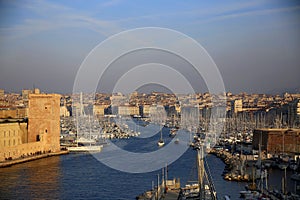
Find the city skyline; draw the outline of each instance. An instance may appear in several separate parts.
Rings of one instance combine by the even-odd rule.
[[[75,77],[80,65],[91,50],[102,41],[119,32],[135,28],[148,27],[162,27],[179,31],[194,39],[204,47],[217,65],[223,78],[226,91],[236,93],[244,92],[251,93],[268,93],[299,92],[300,84],[298,77],[300,73],[300,59],[298,55],[300,50],[300,24],[299,19],[300,3],[296,1],[253,1],[249,2],[227,1],[226,3],[214,1],[210,2],[175,2],[171,1],[157,2],[134,2],[118,0],[104,1],[93,4],[82,1],[61,1],[57,2],[45,1],[27,1],[22,3],[15,1],[1,1],[0,40],[0,87],[9,92],[16,92],[36,86],[46,92],[57,92],[62,94],[71,93]],[[106,87],[101,88],[105,91]]]

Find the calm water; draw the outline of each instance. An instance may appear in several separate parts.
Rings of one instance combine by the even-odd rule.
[[[148,173],[134,174],[117,171],[106,166],[97,160],[91,155],[87,153],[85,154],[71,154],[47,158],[0,169],[0,198],[3,199],[101,199],[105,200],[126,199],[134,199],[139,194],[151,188],[152,182],[156,180],[157,174],[161,172],[156,171]],[[244,189],[245,183],[228,182],[223,180],[221,175],[224,168],[223,162],[219,159],[212,155],[208,155],[207,159],[220,200],[225,195],[229,195],[234,199],[239,199],[239,191]],[[175,162],[168,167],[169,174],[168,175],[169,179],[176,177],[180,177],[182,186],[189,180],[194,180],[196,176],[195,164],[196,152],[192,150],[189,150],[184,154]],[[121,140],[114,142],[126,149],[132,149],[136,150],[140,148],[144,150],[147,148],[152,149],[157,148],[156,144],[158,136],[157,135],[142,144],[137,137],[126,140]],[[170,140],[165,132],[165,141]]]

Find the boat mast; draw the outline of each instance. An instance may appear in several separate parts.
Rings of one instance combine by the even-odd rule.
[[[78,119],[79,115],[78,117],[78,110],[76,106],[76,143],[78,148],[78,134],[79,130]]]
[[[199,197],[200,199],[204,199],[204,195],[205,195],[204,191],[205,189],[203,183],[204,172],[203,155],[203,144],[201,143],[197,149],[197,163],[198,177],[199,193]]]
[[[83,95],[81,91],[80,93],[80,115],[84,115],[83,102]]]
[[[163,126],[160,131],[161,135],[160,133],[160,141],[163,141],[162,136],[162,130]]]
[[[157,176],[157,200],[159,200],[159,189],[160,185],[159,174]]]
[[[90,145],[91,147],[91,127],[90,114],[89,116],[89,135]]]
[[[167,164],[166,162],[165,169],[165,188],[167,188],[168,172],[167,165]]]

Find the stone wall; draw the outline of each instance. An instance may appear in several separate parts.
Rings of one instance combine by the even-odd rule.
[[[0,118],[24,118],[28,116],[28,108],[15,108],[11,109],[11,108],[9,109],[4,109],[0,110]]]
[[[60,95],[54,94],[29,94],[28,122],[18,122],[18,119],[14,122],[10,121],[4,121],[0,123],[0,162],[2,161],[46,153],[51,152],[56,152],[60,151]]]
[[[9,122],[7,123],[0,123],[0,147],[1,151],[8,147],[14,147],[21,144],[26,143],[27,143],[27,123],[23,122]]]
[[[59,144],[60,136],[60,95],[54,94],[29,94],[29,102],[28,125],[28,142],[35,142],[42,141],[46,145],[53,151],[60,151],[60,142]]]
[[[6,147],[4,151],[1,150],[0,157],[0,161],[2,161],[14,159],[27,157],[29,156],[38,155],[43,153],[50,152],[50,150],[46,148],[42,142],[35,142],[31,143],[27,143],[14,146]]]
[[[298,129],[256,129],[258,130],[254,130],[253,137],[253,148],[258,150],[259,144],[261,144],[261,148],[262,150],[272,154],[282,154],[280,153],[295,154],[300,153],[300,130]]]

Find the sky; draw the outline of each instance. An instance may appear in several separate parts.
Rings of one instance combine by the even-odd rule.
[[[281,1],[276,0],[242,1],[233,0],[223,1],[176,1],[172,0],[162,1],[140,1],[118,0],[96,1],[72,0],[50,1],[30,1],[0,0],[0,87],[8,92],[19,92],[23,89],[38,87],[44,92],[71,93],[73,88],[75,78],[82,63],[89,54],[97,45],[113,35],[131,29],[146,27],[160,27],[174,30],[182,33],[192,38],[204,47],[217,66],[223,79],[226,91],[236,93],[244,92],[251,93],[278,93],[300,91],[300,1],[294,0]],[[102,92],[106,92],[110,85],[101,85]],[[204,90],[203,81],[199,80],[201,84],[199,91]],[[184,64],[181,71],[185,70]],[[174,85],[178,84],[174,79]]]

